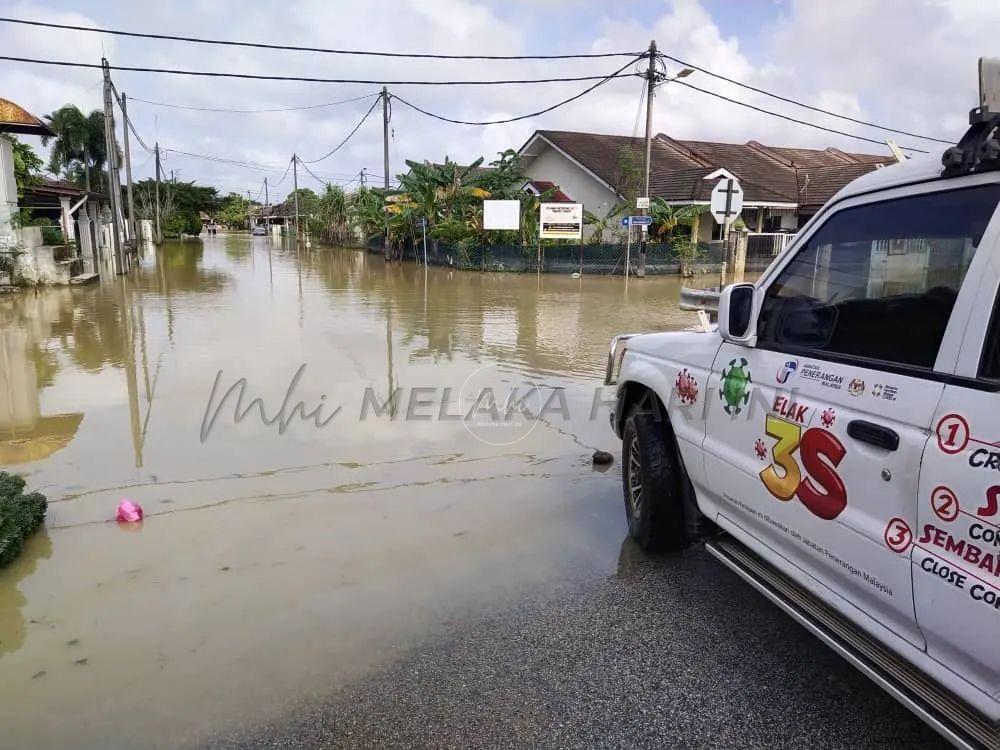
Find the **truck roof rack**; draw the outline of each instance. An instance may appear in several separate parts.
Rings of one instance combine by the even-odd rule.
[[[992,112],[985,105],[971,110],[969,116],[970,126],[957,145],[946,150],[942,156],[942,163],[944,167],[943,176],[950,177],[977,172],[1000,169],[1000,112]]]

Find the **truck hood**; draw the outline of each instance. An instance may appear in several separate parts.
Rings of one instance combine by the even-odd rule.
[[[670,332],[648,333],[634,336],[627,341],[627,351],[655,358],[673,361],[710,370],[722,342],[716,328],[712,330],[707,332],[701,329]]]

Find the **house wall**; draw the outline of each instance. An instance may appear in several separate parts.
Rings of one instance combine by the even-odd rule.
[[[598,216],[604,216],[618,201],[617,196],[610,190],[602,185],[593,177],[553,148],[545,146],[544,150],[530,162],[526,170],[526,176],[530,179],[551,181],[558,186],[575,201],[583,203],[584,209]],[[589,228],[584,226],[585,239],[589,236]]]

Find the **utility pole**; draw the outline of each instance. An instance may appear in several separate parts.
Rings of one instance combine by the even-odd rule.
[[[253,227],[251,217],[252,202],[251,197],[251,192],[249,188],[247,191],[248,204],[247,209],[247,218],[248,232],[251,232]]]
[[[115,176],[115,141],[113,123],[112,88],[108,61],[102,57],[102,67],[104,83],[104,109],[108,180],[108,189],[112,218],[112,244],[114,252],[115,273],[123,273],[123,264],[119,220],[118,205],[120,201],[120,193],[116,195]]]
[[[138,239],[136,230],[135,210],[129,139],[129,122],[127,112],[127,95],[122,91],[120,102],[124,122],[123,135],[125,167],[126,171],[129,230],[129,234],[134,246],[138,248]]]
[[[161,173],[160,152],[157,141],[154,148],[155,160],[155,192],[154,196],[155,220],[154,243],[159,245],[162,241],[161,226],[160,191],[160,177]]]
[[[644,191],[642,197],[649,201],[650,185],[651,157],[652,125],[653,101],[656,81],[656,61],[657,49],[656,40],[651,40],[648,55],[646,105],[645,149],[644,172]],[[637,276],[645,277],[645,270],[648,230],[644,225],[641,230],[639,266]],[[648,215],[648,209],[643,208],[641,215]]]
[[[293,153],[293,187],[295,216],[295,235],[296,245],[298,245],[299,237],[299,200],[297,182],[297,155]]]
[[[362,190],[365,189],[365,168],[362,168],[360,174],[359,178],[360,180],[360,187]]]
[[[268,180],[266,176],[264,179],[265,206],[269,206]]]
[[[383,120],[383,163],[385,198],[388,194],[389,184],[389,146],[388,142],[389,132],[389,127],[388,96],[387,87],[383,86],[382,90]],[[391,258],[390,252],[388,215],[383,206],[384,224],[384,260],[388,262]]]

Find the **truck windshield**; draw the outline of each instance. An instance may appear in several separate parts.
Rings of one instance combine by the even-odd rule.
[[[873,203],[844,210],[833,215],[795,255],[767,290],[758,325],[758,344],[767,348],[801,348],[928,368],[933,366],[961,285],[984,233],[1000,200],[1000,185],[992,184]]]

